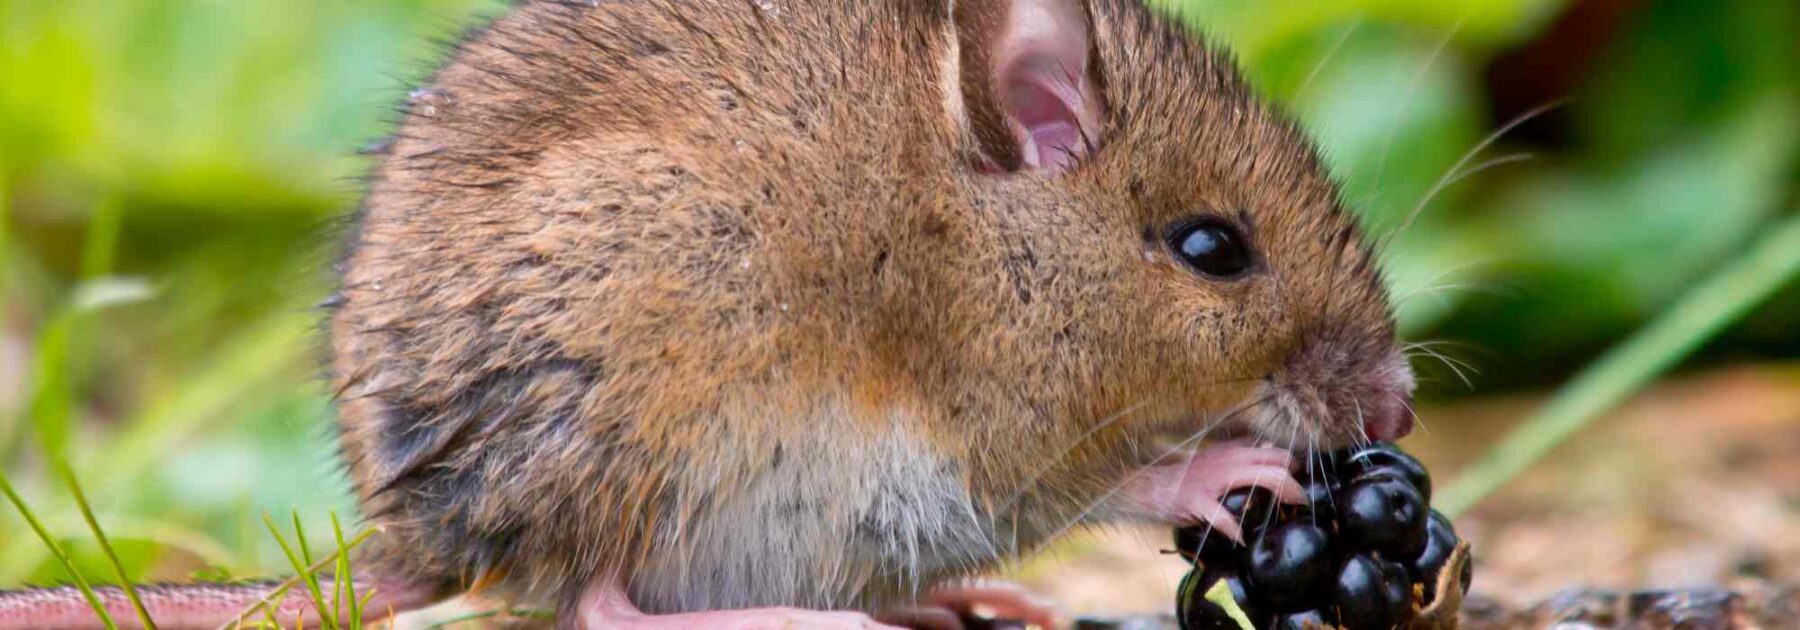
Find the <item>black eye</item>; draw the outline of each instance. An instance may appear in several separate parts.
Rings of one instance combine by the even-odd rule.
[[[1247,245],[1237,230],[1230,225],[1216,220],[1205,220],[1182,226],[1171,235],[1170,244],[1177,256],[1194,269],[1206,275],[1222,278],[1232,278],[1244,273],[1252,267],[1254,262]]]

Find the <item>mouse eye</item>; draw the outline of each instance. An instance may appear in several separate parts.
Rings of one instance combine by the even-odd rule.
[[[1208,219],[1185,225],[1174,231],[1168,242],[1178,258],[1202,274],[1219,278],[1234,278],[1248,271],[1255,263],[1244,239],[1233,226],[1215,219]]]

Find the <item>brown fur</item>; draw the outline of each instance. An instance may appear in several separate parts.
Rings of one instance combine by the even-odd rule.
[[[485,577],[507,594],[565,604],[588,578],[613,572],[630,581],[650,567],[705,567],[692,541],[750,501],[795,500],[735,533],[752,545],[795,531],[849,532],[883,520],[875,506],[913,491],[906,480],[859,478],[817,493],[775,482],[859,471],[898,442],[958,482],[992,549],[973,551],[918,540],[911,565],[893,566],[895,536],[815,541],[842,596],[774,595],[665,600],[641,585],[650,609],[765,604],[872,607],[1031,548],[1101,502],[1127,473],[1156,456],[1152,435],[1189,435],[1272,386],[1289,402],[1282,417],[1252,416],[1263,433],[1339,444],[1360,433],[1351,409],[1372,387],[1363,381],[1393,353],[1393,324],[1373,265],[1305,138],[1251,94],[1224,57],[1129,0],[1089,2],[1106,132],[1080,166],[1062,175],[980,173],[971,164],[984,149],[1012,168],[980,81],[968,80],[984,54],[950,45],[997,18],[912,0],[608,1],[593,4],[528,2],[467,42],[415,101],[366,202],[331,328],[345,452],[368,518],[387,529],[371,558],[385,569],[453,589]],[[1204,279],[1176,261],[1162,241],[1170,226],[1201,213],[1241,222],[1261,259],[1259,272],[1233,282]]]

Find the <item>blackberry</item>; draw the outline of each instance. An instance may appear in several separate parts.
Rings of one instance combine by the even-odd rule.
[[[1238,544],[1201,526],[1176,530],[1176,548],[1196,567],[1183,579],[1176,610],[1183,628],[1239,628],[1225,610],[1204,598],[1207,592],[1222,581],[1257,630],[1343,627],[1351,630],[1404,628],[1418,611],[1436,602],[1438,581],[1460,541],[1447,517],[1429,509],[1432,481],[1423,465],[1391,443],[1381,443],[1324,455],[1301,476],[1307,499],[1304,505],[1276,505],[1271,494],[1261,489],[1236,489],[1220,501],[1243,525],[1246,544]],[[1463,562],[1457,584],[1464,593],[1470,586],[1469,563]]]
[[[1418,556],[1425,546],[1428,509],[1418,491],[1401,479],[1384,477],[1361,479],[1344,489],[1338,496],[1342,516],[1339,521],[1340,530],[1347,545],[1353,548],[1373,550],[1395,559],[1410,559]]]
[[[1434,578],[1443,570],[1459,540],[1449,519],[1440,513],[1433,511],[1428,518],[1426,541],[1423,551],[1407,565],[1411,573],[1422,578],[1424,587],[1424,603],[1428,604],[1436,599],[1437,580]],[[1472,577],[1469,564],[1464,563],[1459,579],[1460,587],[1465,593],[1470,588]],[[1423,579],[1429,575],[1432,579]]]
[[[1331,596],[1329,620],[1347,628],[1362,629],[1386,629],[1405,628],[1412,615],[1412,596],[1411,581],[1405,568],[1396,563],[1378,559],[1369,555],[1355,555],[1344,562],[1337,575]]]
[[[1331,576],[1333,559],[1331,534],[1319,525],[1303,520],[1295,520],[1271,526],[1251,543],[1245,569],[1249,581],[1272,607],[1279,610],[1292,610],[1308,608],[1316,602],[1316,594]]]
[[[1177,528],[1174,533],[1176,549],[1185,559],[1214,565],[1227,564],[1236,565],[1246,546],[1204,526]],[[1230,491],[1221,500],[1221,505],[1245,527],[1243,534],[1248,541],[1261,531],[1250,528],[1274,520],[1274,497],[1267,489],[1259,488],[1241,488]]]
[[[1395,444],[1383,442],[1349,454],[1336,462],[1337,477],[1351,480],[1374,476],[1393,476],[1404,480],[1416,490],[1427,503],[1431,499],[1432,485],[1428,472],[1418,460],[1403,452]]]

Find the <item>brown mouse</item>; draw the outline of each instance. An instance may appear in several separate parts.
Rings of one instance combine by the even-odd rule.
[[[613,0],[586,2],[527,1],[468,40],[415,98],[358,218],[330,326],[345,456],[368,520],[383,530],[358,564],[391,607],[406,608],[469,589],[557,611],[562,627],[851,627],[1039,546],[1074,525],[1130,518],[1237,528],[1216,504],[1223,491],[1255,483],[1297,499],[1289,455],[1407,434],[1412,383],[1374,259],[1307,138],[1240,80],[1229,58],[1134,0]]]

